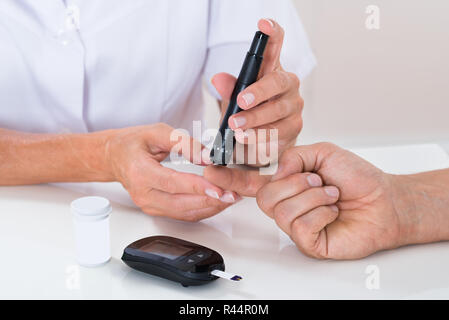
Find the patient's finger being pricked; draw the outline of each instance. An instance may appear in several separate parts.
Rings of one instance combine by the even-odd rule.
[[[310,173],[297,173],[280,180],[266,184],[257,193],[257,202],[259,206],[269,217],[273,218],[274,214],[274,208],[278,203],[303,192],[308,189],[322,186],[322,180],[319,175]]]
[[[307,255],[315,258],[322,259],[328,258],[328,252],[329,252],[327,235],[326,231],[326,227],[337,219],[339,210],[337,206],[333,205],[329,206],[321,206],[295,219],[292,224],[291,238],[302,252]]]

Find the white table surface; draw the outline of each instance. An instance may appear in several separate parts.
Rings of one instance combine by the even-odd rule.
[[[89,184],[51,185],[8,187],[0,187],[0,298],[110,299],[273,299],[354,298],[358,299],[403,298],[449,298],[449,242],[406,247],[391,251],[381,252],[359,261],[320,261],[305,257],[268,217],[259,210],[254,199],[246,199],[217,216],[200,223],[186,223],[147,216],[134,207],[125,190],[118,183],[106,184]],[[133,241],[152,235],[166,235],[178,237],[213,248],[223,255],[227,269],[243,276],[244,280],[238,283],[219,280],[206,286],[185,288],[177,284],[132,270],[120,260],[124,248]],[[91,269],[77,266],[73,246],[72,221],[69,208],[70,201],[87,194],[92,195],[102,195],[112,200],[111,231],[112,260],[104,266]],[[446,153],[436,145],[357,150],[359,154],[390,172],[409,172],[435,169],[449,166],[449,159]],[[366,271],[372,265],[379,270],[380,289],[367,289],[366,282],[369,276]]]

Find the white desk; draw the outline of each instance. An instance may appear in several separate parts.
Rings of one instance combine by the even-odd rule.
[[[81,184],[62,187],[49,185],[14,187],[0,187],[0,298],[75,298],[194,299],[272,299],[337,298],[449,298],[449,243],[440,243],[402,248],[397,250],[379,253],[360,261],[320,261],[304,257],[283,233],[279,231],[275,224],[260,211],[253,199],[246,199],[219,215],[200,223],[185,223],[147,216],[133,206],[126,193],[119,184]],[[218,251],[224,256],[227,269],[241,274],[245,279],[237,284],[220,280],[206,286],[184,288],[180,285],[134,271],[119,260],[125,246],[140,238],[158,234],[174,236],[202,244]],[[111,217],[112,259],[107,265],[93,269],[77,267],[73,250],[72,223],[69,207],[70,201],[83,195],[80,191],[105,196],[113,201],[113,213]],[[368,150],[360,150],[359,153],[389,171],[405,172],[433,169],[449,166],[448,156],[435,145],[417,147]],[[371,265],[378,266],[380,273],[380,290],[371,290],[366,287],[366,268]],[[405,155],[413,155],[405,164],[401,164]]]

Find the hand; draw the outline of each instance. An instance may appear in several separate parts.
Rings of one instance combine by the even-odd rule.
[[[258,25],[262,32],[270,36],[266,49],[258,81],[244,90],[238,95],[237,102],[239,106],[243,111],[229,118],[229,127],[235,131],[235,136],[238,143],[252,146],[254,151],[255,145],[261,147],[270,141],[269,129],[278,129],[278,138],[279,154],[288,147],[293,145],[302,128],[302,111],[304,104],[299,92],[300,81],[296,75],[285,71],[280,64],[280,56],[284,35],[284,29],[273,20],[261,19]],[[236,80],[231,74],[221,73],[212,77],[212,82],[222,98],[221,107],[223,115],[226,111]],[[248,139],[248,129],[255,129],[254,139]],[[266,129],[266,134],[258,129]],[[263,141],[260,137],[264,134]]]
[[[426,222],[427,230],[438,229],[438,219],[418,218],[413,208],[417,198],[405,200],[411,193],[407,186],[417,185],[417,181],[410,183],[403,181],[409,178],[387,174],[350,152],[328,143],[322,143],[309,146],[296,147],[286,151],[280,159],[278,172],[272,178],[260,176],[257,171],[246,171],[224,168],[208,168],[204,175],[208,180],[245,195],[257,195],[258,205],[267,215],[274,219],[280,228],[288,234],[302,252],[315,258],[348,259],[362,258],[380,250],[394,248],[411,243],[417,243],[441,239],[434,231],[432,236],[426,236],[417,226],[417,221]]]
[[[126,188],[134,202],[147,214],[159,216],[165,216],[179,220],[196,221],[207,218],[223,210],[239,198],[234,192],[225,192],[221,189],[200,176],[192,174],[179,172],[162,166],[159,162],[165,159],[173,148],[177,146],[182,150],[177,150],[187,159],[191,161],[197,160],[202,165],[208,164],[208,150],[203,150],[203,146],[189,137],[184,137],[181,142],[170,139],[174,129],[165,124],[160,124],[115,130],[110,131],[106,144],[106,163],[115,180],[120,182]]]

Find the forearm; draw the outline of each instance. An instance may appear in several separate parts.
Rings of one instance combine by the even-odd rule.
[[[105,156],[107,140],[112,131],[84,134],[32,134],[0,129],[0,185],[12,185],[35,184],[53,182],[68,182],[109,181],[113,179],[108,169]]]
[[[449,169],[435,171],[409,175],[395,176],[395,191],[393,195],[396,209],[403,222],[402,238],[404,239],[404,244],[415,243],[422,243],[449,240]]]

